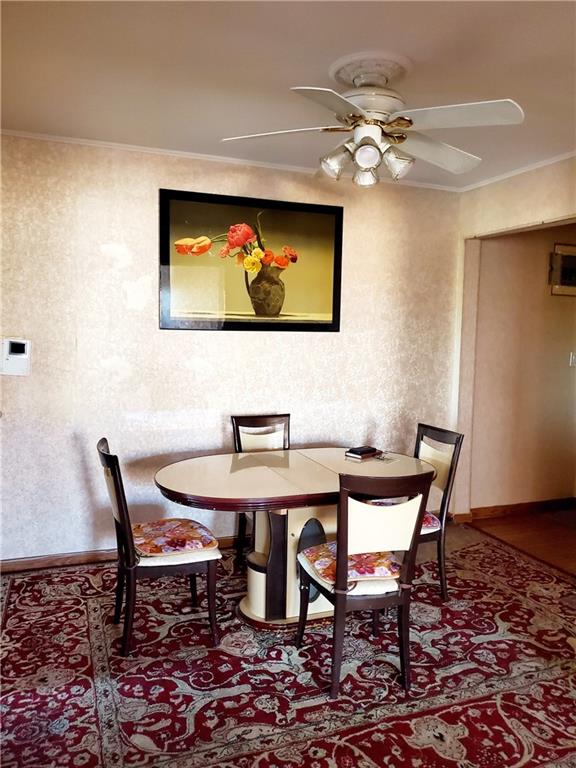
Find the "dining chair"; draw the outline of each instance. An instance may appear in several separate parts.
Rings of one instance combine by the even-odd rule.
[[[432,465],[436,470],[436,477],[431,484],[441,492],[440,509],[434,512],[427,511],[424,517],[418,543],[423,543],[433,541],[437,541],[437,556],[442,600],[446,602],[448,595],[445,561],[445,540],[449,506],[457,467],[464,435],[460,433],[425,424],[418,423],[414,456]]]
[[[234,450],[238,453],[290,449],[290,414],[265,414],[263,415],[235,415],[231,416],[234,444]],[[237,512],[238,525],[236,543],[235,565],[238,570],[245,565],[245,550],[248,543],[247,528],[247,515],[243,512]]]
[[[330,698],[336,698],[339,692],[346,614],[351,611],[371,610],[373,635],[379,635],[379,612],[392,607],[397,607],[397,625],[399,641],[401,680],[406,691],[410,686],[409,640],[409,610],[419,533],[434,472],[430,470],[414,476],[384,478],[355,475],[340,475],[340,485],[335,542],[317,544],[301,551],[297,557],[300,580],[300,606],[296,645],[300,648],[304,636],[311,584],[334,606]],[[377,498],[378,504],[370,503]]]
[[[188,576],[193,606],[197,605],[196,574],[205,574],[207,581],[207,596],[209,620],[214,647],[219,643],[219,637],[216,616],[216,574],[217,562],[222,557],[218,547],[218,542],[209,529],[197,522],[189,519],[169,518],[138,524],[131,523],[118,457],[110,453],[109,445],[106,437],[98,440],[97,449],[104,472],[114,518],[118,557],[114,618],[115,625],[120,622],[125,591],[124,623],[121,650],[122,656],[129,656],[131,649],[137,586],[138,579],[178,575]]]

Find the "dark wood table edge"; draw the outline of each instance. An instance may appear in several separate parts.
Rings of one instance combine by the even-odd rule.
[[[258,511],[277,511],[287,509],[336,504],[339,497],[338,490],[329,492],[310,494],[304,493],[297,495],[252,498],[216,497],[182,493],[163,486],[155,480],[155,484],[163,495],[170,500],[185,506],[190,506],[213,511],[241,511],[245,512]]]

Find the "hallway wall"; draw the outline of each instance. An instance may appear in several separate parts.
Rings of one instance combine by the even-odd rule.
[[[569,497],[573,494],[576,464],[576,368],[569,366],[569,353],[576,350],[576,297],[552,296],[547,282],[549,257],[555,242],[576,243],[576,225],[572,225],[483,240],[481,245],[476,354],[476,366],[472,453],[471,504],[472,508]]]

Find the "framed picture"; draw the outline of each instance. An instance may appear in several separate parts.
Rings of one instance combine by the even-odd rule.
[[[550,255],[549,280],[552,295],[571,296],[576,296],[576,244],[566,244],[556,243],[553,251]]]
[[[160,189],[160,329],[224,330],[339,331],[342,233],[342,207],[197,193]]]

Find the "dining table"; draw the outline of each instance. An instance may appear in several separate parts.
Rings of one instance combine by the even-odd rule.
[[[320,534],[334,539],[336,528],[336,511],[339,495],[339,476],[343,474],[383,477],[408,476],[430,471],[431,465],[422,460],[392,452],[384,452],[377,458],[355,460],[345,456],[346,447],[329,446],[243,453],[209,454],[178,461],[162,467],[155,475],[155,484],[166,498],[188,507],[221,512],[254,512],[253,550],[247,557],[247,591],[239,606],[240,615],[250,623],[264,626],[297,622],[299,604],[297,554],[308,542],[316,542]],[[321,594],[313,594],[310,601],[309,615],[314,618],[332,614],[332,606]]]

